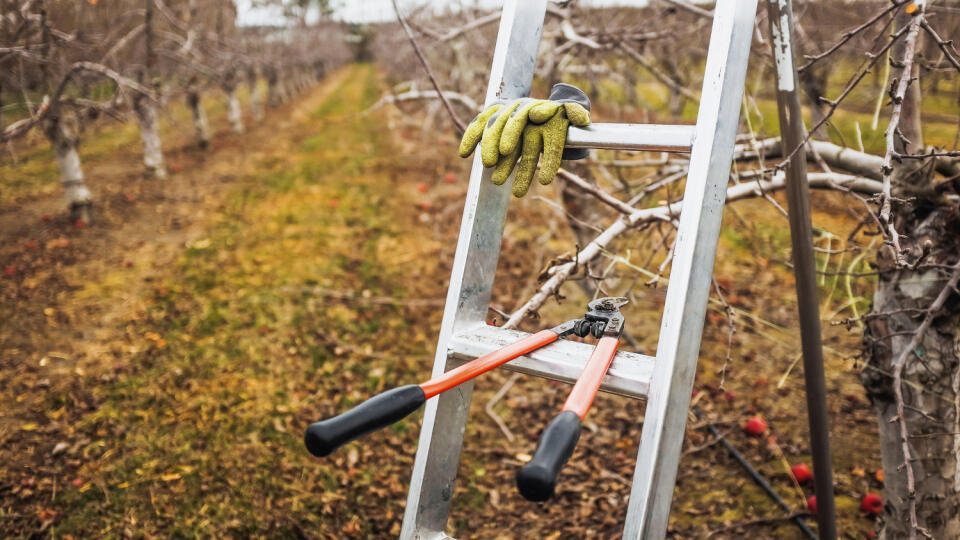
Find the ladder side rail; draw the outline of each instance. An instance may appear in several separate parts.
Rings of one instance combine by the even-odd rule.
[[[665,538],[700,346],[737,127],[758,0],[719,0],[715,8],[696,132],[690,164],[657,350],[655,370],[652,377],[624,531],[624,539],[652,539]]]
[[[489,305],[510,195],[509,187],[494,185],[490,180],[491,170],[482,168],[478,151],[474,159],[435,357],[433,376],[440,375],[456,364],[449,354],[449,345],[453,334],[484,323]],[[427,402],[400,537],[404,539],[447,539],[444,532],[449,515],[473,386],[472,380]],[[485,103],[489,104],[498,99],[512,99],[529,96],[546,9],[546,0],[506,0],[504,4]]]

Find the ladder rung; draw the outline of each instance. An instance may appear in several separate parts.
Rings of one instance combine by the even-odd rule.
[[[550,345],[507,363],[502,367],[515,371],[569,383],[575,382],[591,354],[594,345],[566,340],[558,340]],[[653,357],[635,353],[620,351],[616,355],[601,387],[602,391],[641,399],[647,395],[655,361]],[[459,360],[468,361],[501,348],[530,334],[523,332],[483,325],[452,337],[448,349],[451,356]]]
[[[566,148],[585,148],[619,150],[681,152],[690,152],[693,143],[696,126],[692,125],[625,124],[621,123],[596,123],[582,128],[571,126],[567,133]]]

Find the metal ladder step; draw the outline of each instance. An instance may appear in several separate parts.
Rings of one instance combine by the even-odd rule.
[[[573,126],[568,128],[566,146],[568,148],[606,149],[613,150],[683,152],[690,152],[694,141],[696,126],[687,125],[632,124],[624,123],[595,123],[582,128]]]
[[[567,340],[560,340],[506,364],[502,367],[509,370],[573,384],[581,373],[593,349],[593,345]],[[634,398],[646,398],[656,359],[642,354],[620,351],[616,355],[601,387],[602,391]],[[484,324],[470,330],[454,335],[449,342],[448,350],[450,357],[465,362],[502,348],[529,335],[525,332],[495,327]]]

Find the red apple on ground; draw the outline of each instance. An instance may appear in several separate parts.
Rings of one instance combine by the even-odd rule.
[[[53,218],[54,217],[50,214],[44,214],[42,217],[42,221],[45,222],[51,222]]]
[[[880,495],[872,493],[868,493],[862,498],[860,508],[861,512],[871,516],[875,516],[879,514],[883,511],[883,500]]]
[[[444,182],[450,184],[451,184],[455,183],[456,179],[455,175],[452,173],[447,173],[444,178]]]
[[[807,507],[809,511],[810,512],[814,514],[818,513],[817,512],[817,507],[816,496],[810,496],[807,500]]]
[[[16,271],[14,266],[10,265],[7,265],[4,270],[4,274],[9,277],[11,277],[15,275]]]
[[[749,419],[743,427],[745,433],[750,436],[759,437],[765,433],[767,429],[767,423],[761,416],[756,416]]]
[[[802,485],[809,483],[813,478],[813,474],[809,467],[805,464],[798,464],[791,467],[791,474],[798,483]]]
[[[428,191],[428,184],[422,182],[418,184],[416,188],[418,192],[424,193]]]
[[[81,229],[86,227],[86,222],[82,219],[77,219],[74,224],[76,228],[77,228]]]
[[[418,204],[421,210],[426,211],[430,209],[431,205],[428,201],[424,201]]]

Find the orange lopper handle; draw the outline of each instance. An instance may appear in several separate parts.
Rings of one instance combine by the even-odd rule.
[[[517,472],[516,480],[519,491],[526,499],[538,502],[545,501],[553,496],[559,473],[571,456],[579,439],[582,419],[588,411],[598,391],[602,381],[618,349],[619,341],[617,337],[605,336],[598,341],[587,363],[568,397],[563,409],[543,431],[535,452],[530,461]]]
[[[428,399],[507,362],[556,341],[559,337],[557,333],[551,330],[544,330],[520,340],[494,352],[489,353],[461,366],[429,380],[419,385]]]
[[[602,381],[617,351],[619,344],[618,337],[605,336],[599,339],[583,371],[577,380],[564,405],[563,410],[575,412],[581,419],[585,417],[600,387]]]

